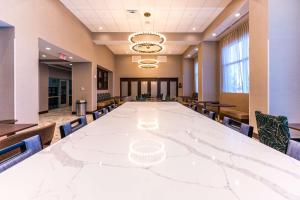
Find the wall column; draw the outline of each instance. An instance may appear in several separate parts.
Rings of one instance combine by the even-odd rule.
[[[218,47],[217,42],[203,42],[199,45],[198,50],[198,89],[199,91],[198,96],[198,100],[201,101],[214,101],[218,100],[219,96],[219,92],[218,77],[219,76],[218,69]]]
[[[194,82],[194,60],[192,59],[187,59],[183,58],[182,61],[182,95],[185,96],[191,96],[194,91],[195,93]]]
[[[258,0],[254,1],[250,1],[249,6],[250,44],[250,105],[249,109],[250,113],[250,124],[256,128],[256,121],[254,112],[257,110],[274,115],[284,115],[288,117],[290,122],[300,122],[300,113],[298,108],[300,107],[300,72],[299,68],[300,64],[300,59],[299,55],[300,49],[300,27],[296,25],[300,16],[299,9],[300,5],[300,1],[296,0],[289,0],[285,1],[277,0]]]

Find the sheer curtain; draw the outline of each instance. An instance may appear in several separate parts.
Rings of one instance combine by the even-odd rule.
[[[194,61],[194,83],[195,93],[198,93],[198,58],[195,58]]]
[[[220,42],[221,46],[221,55],[222,77],[222,88],[223,92],[228,93],[249,93],[249,26],[247,22],[241,26],[224,37]]]

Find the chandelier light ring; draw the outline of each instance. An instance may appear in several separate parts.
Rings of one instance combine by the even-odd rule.
[[[164,44],[166,42],[166,38],[163,34],[156,32],[136,32],[138,33],[134,33],[130,35],[129,34],[128,41],[131,43],[143,42],[144,41],[139,41],[137,38],[140,36],[150,36],[158,38],[157,42],[160,44]],[[153,42],[155,42],[154,40]]]
[[[144,69],[154,69],[158,68],[158,65],[156,64],[139,64],[138,67]]]
[[[157,64],[155,65],[159,64],[159,61],[155,59],[140,59],[139,61],[138,59],[138,64]]]
[[[164,51],[164,45],[161,44],[156,42],[147,41],[143,41],[141,42],[137,42],[133,44],[130,45],[130,49],[133,51],[140,53],[159,53],[163,51]],[[151,50],[151,47],[155,47],[158,49]],[[142,49],[143,47],[147,49]]]

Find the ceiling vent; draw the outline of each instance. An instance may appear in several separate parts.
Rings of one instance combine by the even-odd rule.
[[[138,10],[136,9],[128,9],[126,10],[127,12],[127,17],[131,19],[135,19],[139,17],[138,12]]]
[[[127,13],[132,14],[136,14],[138,11],[139,10],[133,9],[127,9]]]

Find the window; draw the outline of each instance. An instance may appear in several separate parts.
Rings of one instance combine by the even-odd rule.
[[[198,60],[196,57],[194,60],[194,83],[195,93],[198,93]]]
[[[97,70],[97,89],[100,90],[108,90],[108,72],[99,68]]]
[[[221,60],[222,70],[222,91],[226,93],[249,93],[249,33],[248,24],[245,24],[240,27],[223,38],[221,42],[221,54],[222,56]]]

